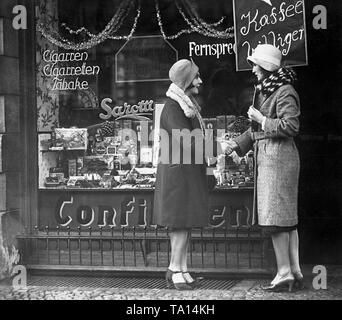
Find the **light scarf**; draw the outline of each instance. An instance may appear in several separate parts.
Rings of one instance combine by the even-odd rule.
[[[187,96],[183,90],[173,83],[172,83],[166,93],[166,96],[177,102],[180,106],[184,113],[187,118],[193,118],[197,117],[198,120],[200,124],[201,130],[204,137],[205,135],[205,127],[203,119],[200,113],[201,108],[198,104],[195,99],[191,99],[189,96]]]

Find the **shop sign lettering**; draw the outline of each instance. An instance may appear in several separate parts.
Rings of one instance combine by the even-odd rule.
[[[246,60],[258,44],[272,44],[280,49],[284,58],[282,63],[292,66],[307,65],[307,51],[305,25],[305,9],[303,0],[275,0],[269,1],[257,0],[253,1],[241,0],[234,0],[234,9],[235,35],[237,47],[237,53],[236,66],[238,71],[247,70],[251,68]]]
[[[85,77],[98,75],[100,71],[100,67],[95,65],[91,65],[86,62],[89,58],[89,54],[86,52],[64,52],[60,53],[53,50],[45,50],[43,53],[43,60],[46,64],[44,66],[42,71],[44,76],[52,79],[52,91],[81,90],[85,90],[89,89],[89,84]],[[72,62],[72,66],[68,64]]]
[[[152,116],[154,109],[154,104],[153,100],[142,100],[136,104],[132,105],[125,103],[121,106],[115,106],[113,107],[110,105],[113,101],[109,98],[104,98],[101,103],[101,107],[106,113],[100,113],[99,117],[103,120],[107,120],[113,117],[117,120],[124,119],[145,120],[149,120],[148,116]]]
[[[217,228],[226,226],[233,227],[250,227],[252,218],[250,210],[247,206],[243,205],[238,206],[220,205],[214,205],[210,207],[210,220],[209,222],[210,226]]]
[[[80,226],[85,227],[93,226],[104,227],[131,226],[130,219],[133,215],[137,215],[137,222],[133,225],[143,226],[147,226],[147,201],[144,199],[138,199],[134,196],[125,198],[120,204],[120,209],[109,205],[103,205],[99,204],[96,208],[92,205],[81,204],[77,204],[76,209],[74,205],[77,201],[74,196],[61,196],[57,202],[55,213],[55,218],[58,226],[67,227],[73,222]],[[71,216],[68,206],[72,206],[73,210],[75,210]]]
[[[235,44],[233,43],[225,43],[203,44],[198,44],[195,42],[189,42],[189,56],[191,57],[195,56],[199,57],[206,56],[213,56],[217,58],[218,60],[222,55],[226,55],[228,54],[230,55],[235,53]]]
[[[142,227],[150,225],[151,218],[149,215],[152,211],[150,210],[153,203],[141,197],[138,198],[132,195],[124,197],[122,201],[114,206],[103,204],[96,205],[92,204],[85,204],[80,201],[74,196],[61,196],[57,201],[55,213],[55,220],[58,226],[62,227],[66,227],[71,225],[85,227],[127,227],[138,226]],[[212,205],[210,208],[210,215],[209,224],[211,227],[218,228],[227,226],[239,228],[251,226],[251,212],[247,205],[231,205]]]

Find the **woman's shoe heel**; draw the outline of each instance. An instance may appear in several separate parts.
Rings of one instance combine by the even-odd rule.
[[[290,280],[288,283],[288,288],[289,290],[287,291],[292,292],[295,281],[296,280]]]
[[[294,285],[295,288],[299,290],[301,290],[305,289],[304,280],[304,279],[303,275],[299,272],[300,273],[294,273],[295,280]]]
[[[183,276],[186,281],[187,284],[194,288],[199,288],[200,286],[200,280],[202,280],[202,278],[197,278],[193,279],[189,273],[189,272],[185,271],[187,272],[183,272]],[[185,275],[187,274],[194,280],[190,282],[186,279],[189,278]]]
[[[166,287],[169,289],[184,290],[193,290],[194,288],[190,285],[185,282],[181,282],[177,283],[173,281],[172,276],[174,274],[183,272],[179,271],[174,272],[169,269],[168,269],[165,276],[166,283]]]
[[[173,272],[169,269],[167,269],[167,271],[165,275],[166,288],[167,287],[169,289],[173,288],[174,286],[173,287],[172,276]]]
[[[296,278],[295,282],[294,287],[299,290],[304,290],[305,288],[305,284],[304,286],[303,280],[297,280]]]
[[[170,289],[172,288],[172,284],[170,280],[167,276],[167,273],[165,279],[166,286],[169,290]]]

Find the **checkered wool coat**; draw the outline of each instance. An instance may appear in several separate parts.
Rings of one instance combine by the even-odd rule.
[[[260,125],[258,131],[254,132],[250,129],[236,139],[235,140],[239,146],[237,152],[241,157],[254,147],[255,159],[255,188],[254,195],[253,224],[257,223],[262,226],[293,226],[298,223],[297,210],[298,182],[300,166],[299,155],[293,138],[299,133],[299,126],[300,104],[298,95],[292,85],[286,84],[277,89],[272,95],[266,99],[260,92],[255,107],[267,118],[263,132]]]

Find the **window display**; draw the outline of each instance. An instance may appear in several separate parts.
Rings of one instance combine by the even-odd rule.
[[[153,188],[155,183],[156,163],[153,158],[153,141],[148,145],[141,144],[141,127],[148,127],[148,136],[153,136],[153,121],[147,121],[125,120],[108,121],[85,128],[55,128],[51,134],[40,134],[40,157],[42,164],[40,172],[40,188],[71,188],[84,189],[95,188],[110,189]],[[213,172],[217,182],[217,188],[253,187],[253,153],[241,158],[234,153],[230,156],[220,155],[214,165]],[[250,124],[246,118],[229,115],[203,119],[207,129],[214,129],[215,139],[219,141],[223,138],[232,138],[247,130]]]
[[[150,188],[154,186],[156,168],[152,168],[152,145],[140,147],[140,140],[136,132],[140,125],[140,121],[126,120],[120,120],[111,122],[105,122],[85,128],[57,128],[50,134],[40,134],[40,157],[42,164],[40,172],[40,188],[137,188],[141,187]],[[152,121],[148,121],[146,126],[151,132],[153,127]],[[135,128],[136,131],[126,130]]]

